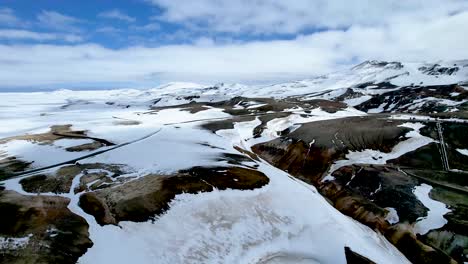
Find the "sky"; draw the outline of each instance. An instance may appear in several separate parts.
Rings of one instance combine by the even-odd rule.
[[[230,82],[249,83],[272,83],[306,78],[339,70],[366,60],[413,61],[436,62],[440,60],[468,59],[468,0],[231,0],[82,0],[78,1],[54,0],[0,0],[0,91],[28,89],[152,87],[168,82],[179,81],[206,83]]]

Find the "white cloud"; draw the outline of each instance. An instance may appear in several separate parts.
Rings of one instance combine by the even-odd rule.
[[[83,21],[81,20],[71,16],[66,15],[53,11],[42,10],[37,16],[37,19],[42,26],[55,29],[62,30],[77,31],[80,29],[75,25],[81,22]]]
[[[352,1],[332,0],[291,0],[287,1],[271,0],[239,0],[235,1],[227,0],[150,0],[153,4],[163,8],[164,12],[157,18],[168,22],[179,23],[191,28],[196,28],[200,30],[235,33],[267,34],[276,33],[287,33],[292,34],[306,30],[329,28],[336,29],[359,25],[364,26],[386,25],[407,18],[430,21],[434,17],[442,16],[463,10],[468,10],[468,1],[462,0],[388,0],[384,1],[374,0],[356,0]]]
[[[24,30],[2,29],[0,29],[0,39],[19,40],[26,40],[43,41],[62,40],[68,42],[79,42],[83,41],[82,37],[78,35],[72,34],[66,34],[44,33],[35,32]]]
[[[96,29],[96,32],[101,33],[111,34],[115,34],[120,32],[123,30],[110,26],[104,26],[106,27],[101,27]]]
[[[15,15],[13,10],[9,8],[0,8],[0,25],[16,25],[21,24],[21,22],[19,18]]]
[[[110,10],[100,13],[98,16],[103,18],[114,19],[120,20],[128,22],[135,22],[136,20],[135,18],[128,15],[124,13],[117,9],[112,9],[114,10]]]
[[[156,81],[160,82],[182,80],[209,82],[226,81],[273,81],[302,78],[335,70],[344,64],[349,64],[352,58],[359,60],[374,59],[412,61],[436,61],[440,59],[448,60],[468,58],[466,26],[468,22],[468,11],[451,16],[438,17],[430,21],[409,22],[404,20],[386,27],[353,26],[347,30],[335,30],[300,36],[292,40],[216,44],[205,39],[190,45],[172,45],[150,48],[138,46],[115,50],[92,44],[71,46],[45,45],[28,45],[0,46],[0,83],[4,86],[18,86],[63,83],[98,82]],[[24,78],[24,73],[28,73],[28,78]]]
[[[142,31],[157,31],[161,29],[161,26],[157,23],[152,22],[154,23],[149,23],[142,26],[135,26],[131,28],[137,30]]]

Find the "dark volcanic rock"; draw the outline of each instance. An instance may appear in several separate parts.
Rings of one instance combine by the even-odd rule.
[[[290,173],[310,183],[316,184],[334,161],[344,158],[344,155],[349,151],[360,151],[366,149],[373,149],[388,153],[399,142],[405,138],[403,137],[410,129],[397,126],[402,123],[398,121],[390,121],[373,117],[352,117],[346,118],[308,123],[301,125],[301,127],[286,136],[264,143],[253,146],[252,150],[273,165]]]
[[[385,234],[388,240],[392,243],[413,263],[436,264],[447,263],[454,264],[457,262],[442,251],[428,246],[419,241],[416,237],[412,232],[410,227],[406,225],[400,224],[389,228]]]
[[[421,101],[417,107],[412,107],[412,104],[418,100],[423,100],[426,98],[433,98],[446,99],[462,103],[463,100],[468,98],[468,92],[456,84],[452,84],[448,85],[428,86],[412,86],[402,87],[396,90],[392,90],[382,94],[375,95],[369,100],[355,107],[358,109],[366,112],[370,109],[382,107],[384,113],[396,112],[409,113],[424,113],[443,112],[448,109],[447,105],[437,103],[432,100]],[[459,95],[455,97],[451,95],[453,93],[459,93]]]
[[[417,198],[412,192],[415,186],[419,184],[417,180],[398,170],[391,167],[383,166],[361,166],[355,165],[353,166],[343,167],[336,171],[332,174],[340,185],[349,190],[352,196],[360,196],[373,203],[381,208],[391,207],[396,209],[399,216],[400,222],[408,222],[413,223],[420,217],[427,216],[427,209]]]
[[[374,264],[376,263],[363,256],[353,251],[348,247],[345,247],[345,255],[347,263],[348,264]]]
[[[408,225],[413,223],[420,217],[426,216],[428,210],[413,194],[414,187],[420,184],[421,175],[417,177],[391,166],[380,166],[359,164],[340,168],[332,174],[336,180],[328,181],[322,181],[323,176],[327,173],[331,164],[337,160],[343,159],[348,151],[360,151],[366,149],[374,149],[384,152],[388,152],[401,141],[406,139],[405,134],[410,130],[399,126],[401,122],[389,122],[385,118],[371,117],[354,117],[303,124],[300,128],[285,136],[271,141],[253,146],[252,150],[261,158],[299,178],[316,186],[319,190],[339,211],[384,234],[403,252],[408,259],[414,263],[453,263],[453,259],[449,255],[451,251],[438,249],[436,243],[430,243],[431,247],[421,242]],[[428,150],[423,149],[401,159],[393,160],[394,164],[400,164],[424,166],[431,162],[432,155],[430,146]],[[401,223],[409,223],[403,224],[391,225],[386,219],[388,212],[385,207],[391,207],[397,210]],[[457,226],[462,227],[459,216],[452,223]]]
[[[9,246],[0,248],[0,263],[75,263],[92,245],[88,232],[88,225],[83,218],[71,212],[67,207],[69,199],[61,197],[51,196],[24,196],[12,191],[0,191],[0,210],[2,217],[0,217],[0,236],[6,238],[12,238],[29,237],[29,240],[23,245],[19,247]]]

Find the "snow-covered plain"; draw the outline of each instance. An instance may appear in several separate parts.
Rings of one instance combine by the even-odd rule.
[[[119,226],[99,226],[91,216],[83,212],[78,205],[79,194],[70,193],[61,195],[72,199],[69,208],[86,219],[90,225],[90,236],[94,245],[78,262],[83,263],[127,263],[131,261],[139,263],[256,263],[261,260],[275,260],[283,257],[303,260],[307,263],[346,263],[344,252],[345,246],[379,263],[407,263],[407,259],[382,236],[339,212],[326,202],[313,187],[294,179],[288,174],[262,161],[255,162],[270,179],[270,184],[260,189],[249,191],[229,190],[198,194],[180,194],[172,201],[169,210],[155,221],[142,223],[122,222]],[[142,141],[81,161],[85,163],[101,162],[124,165],[141,175],[153,173],[168,173],[191,166],[216,165],[215,157],[222,153],[238,153],[232,146],[237,145],[248,149],[249,145],[240,144],[253,136],[252,130],[259,121],[255,120],[244,123],[237,123],[234,129],[218,135],[199,129],[200,122],[163,126],[160,132]],[[210,116],[214,118],[226,117],[214,108],[203,114],[189,114],[191,118],[179,118],[184,121],[202,119]],[[19,184],[20,178],[6,181],[5,187],[26,194]],[[167,121],[164,114],[158,114],[153,116],[159,126]],[[73,181],[71,191],[79,182],[81,173]],[[184,116],[186,112],[170,110],[174,113]],[[71,142],[60,142],[62,146]]]
[[[406,259],[384,238],[366,227],[341,214],[328,204],[317,192],[314,187],[293,179],[290,175],[261,161],[258,168],[270,178],[270,183],[263,188],[251,191],[228,190],[199,194],[180,194],[171,203],[170,210],[153,222],[139,223],[125,222],[120,224],[121,228],[113,226],[99,227],[93,218],[85,214],[78,207],[70,206],[73,211],[82,215],[91,223],[91,238],[96,245],[80,259],[80,263],[99,263],[111,260],[115,263],[127,263],[132,260],[141,263],[257,263],[261,260],[276,256],[286,256],[298,258],[310,263],[346,263],[344,256],[344,246],[349,246],[355,251],[380,263],[407,263]],[[230,137],[234,144],[253,136],[247,132],[249,127],[253,129],[256,120],[237,124],[231,133],[221,133],[224,138]],[[218,146],[219,137],[213,134],[202,137],[213,146]],[[185,155],[184,150],[175,148],[173,156]],[[186,141],[182,134],[179,140]]]
[[[211,86],[186,83],[174,83],[147,90],[72,91],[66,90],[32,93],[3,93],[0,111],[0,139],[27,134],[46,133],[52,125],[71,125],[73,130],[86,130],[89,136],[106,139],[116,144],[122,144],[141,138],[141,140],[80,161],[80,163],[97,163],[117,164],[126,168],[127,174],[120,177],[137,177],[153,174],[168,174],[195,166],[229,166],[220,157],[225,153],[243,155],[234,146],[249,150],[252,145],[278,137],[278,132],[287,129],[297,129],[302,123],[353,116],[367,115],[352,107],[370,99],[371,95],[384,93],[391,89],[376,89],[372,84],[358,89],[358,83],[387,82],[402,86],[422,82],[426,85],[456,83],[466,79],[468,68],[449,76],[434,76],[420,72],[421,64],[390,64],[379,66],[373,61],[346,71],[301,81],[265,86],[248,86],[237,84],[220,84]],[[74,188],[79,184],[82,173],[74,177],[70,193],[46,195],[59,195],[72,199],[68,208],[86,219],[90,226],[90,237],[95,245],[79,259],[79,263],[271,263],[287,260],[298,263],[346,263],[343,247],[348,246],[354,251],[378,263],[409,263],[407,259],[381,235],[337,211],[311,186],[261,160],[252,161],[241,166],[257,165],[259,170],[270,178],[269,184],[259,189],[249,191],[229,190],[195,194],[179,194],[170,204],[170,209],[153,222],[122,222],[117,226],[101,226],[78,206],[79,193],[75,195]],[[284,98],[297,95],[304,99],[332,99],[343,95],[350,87],[363,95],[346,101],[349,107],[331,114],[317,108],[307,112],[299,108],[286,109],[291,115],[269,121],[260,138],[253,139],[253,129],[262,122],[257,118],[252,121],[234,123],[234,129],[218,130],[216,134],[199,128],[204,121],[232,118],[220,108],[208,107],[204,110],[193,113],[182,108],[151,111],[150,106],[173,106],[191,102],[216,102],[229,99],[235,96]],[[85,153],[66,152],[65,148],[91,142],[85,139],[60,140],[47,144],[15,139],[0,144],[0,155],[14,156],[27,161],[33,161],[33,167],[46,166],[76,158]],[[413,129],[389,154],[374,150],[347,153],[345,160],[336,161],[329,173],[343,166],[359,163],[381,164],[434,141],[418,133],[423,124],[409,122],[401,125]],[[430,210],[428,216],[417,223],[415,229],[422,233],[439,226],[444,212],[441,206],[429,198],[426,186],[422,185],[413,191]],[[36,195],[24,191],[19,183],[21,177],[4,181],[4,188],[28,195]],[[253,100],[235,109],[254,109],[263,105]],[[389,212],[387,220],[393,223],[398,222],[398,213],[388,207]],[[412,119],[412,116],[393,116],[397,119]],[[22,237],[17,244],[28,243]],[[453,105],[448,99],[442,103]]]

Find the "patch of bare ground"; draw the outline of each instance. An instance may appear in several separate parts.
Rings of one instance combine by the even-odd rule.
[[[0,190],[0,236],[11,239],[29,237],[23,245],[17,246],[11,245],[0,248],[0,263],[76,263],[79,257],[85,253],[93,244],[89,238],[88,229],[88,225],[83,218],[71,212],[67,207],[70,199],[56,196],[45,196],[41,195],[33,196],[25,196],[12,191]]]
[[[8,178],[15,174],[15,173],[23,171],[27,169],[32,163],[33,162],[27,162],[17,159],[16,157],[8,156],[4,153],[0,152],[0,180],[3,180]]]
[[[328,170],[330,165],[335,161],[343,158],[348,151],[360,151],[366,149],[372,149],[379,150],[383,152],[389,152],[396,144],[405,139],[404,135],[410,130],[403,127],[397,127],[401,122],[393,122],[375,117],[351,117],[340,119],[314,122],[303,124],[295,131],[283,137],[278,138],[271,141],[253,146],[252,150],[257,154],[275,166],[288,172],[297,177],[310,183],[317,184]]]
[[[356,117],[308,123],[303,125],[298,129],[284,136],[271,141],[253,146],[252,150],[262,159],[300,179],[316,186],[323,195],[341,212],[382,233],[414,263],[453,263],[453,259],[445,251],[423,244],[408,226],[415,222],[417,218],[426,215],[427,210],[411,191],[415,186],[420,184],[419,180],[412,177],[390,166],[355,165],[341,168],[333,173],[335,180],[322,182],[322,178],[327,174],[332,163],[340,159],[344,159],[347,151],[360,151],[366,149],[372,149],[384,152],[389,152],[400,142],[406,139],[404,135],[410,130],[403,127],[397,127],[403,122],[397,121],[390,122],[380,116]],[[400,217],[400,223],[406,224],[392,225],[386,219],[388,212],[384,207],[391,207],[396,208]]]
[[[26,192],[35,193],[69,193],[71,188],[73,179],[80,173],[86,174],[80,179],[80,184],[75,192],[79,192],[85,190],[92,190],[97,189],[102,185],[108,187],[119,182],[112,179],[123,173],[120,166],[97,163],[93,163],[91,164],[79,164],[64,166],[60,168],[53,174],[45,174],[35,175],[22,179],[20,183]],[[89,173],[87,172],[91,169],[93,172]]]
[[[112,224],[117,224],[121,221],[131,221],[140,222],[154,219],[169,208],[169,203],[177,194],[188,193],[210,192],[215,188],[221,190],[228,189],[238,189],[245,190],[259,188],[267,184],[270,180],[263,173],[253,170],[240,167],[221,167],[215,168],[195,167],[189,170],[185,170],[173,175],[148,175],[115,187],[89,192],[81,195],[79,204],[85,212],[94,216],[96,220],[100,225]]]
[[[83,130],[72,130],[72,125],[55,125],[50,127],[50,131],[46,132],[47,133],[31,134],[21,135],[0,139],[0,144],[3,144],[9,141],[14,140],[26,140],[41,144],[52,144],[54,141],[62,139],[78,138],[83,139],[91,139],[101,143],[104,145],[109,146],[114,145],[114,144],[104,139],[90,137],[86,135],[87,131]]]

